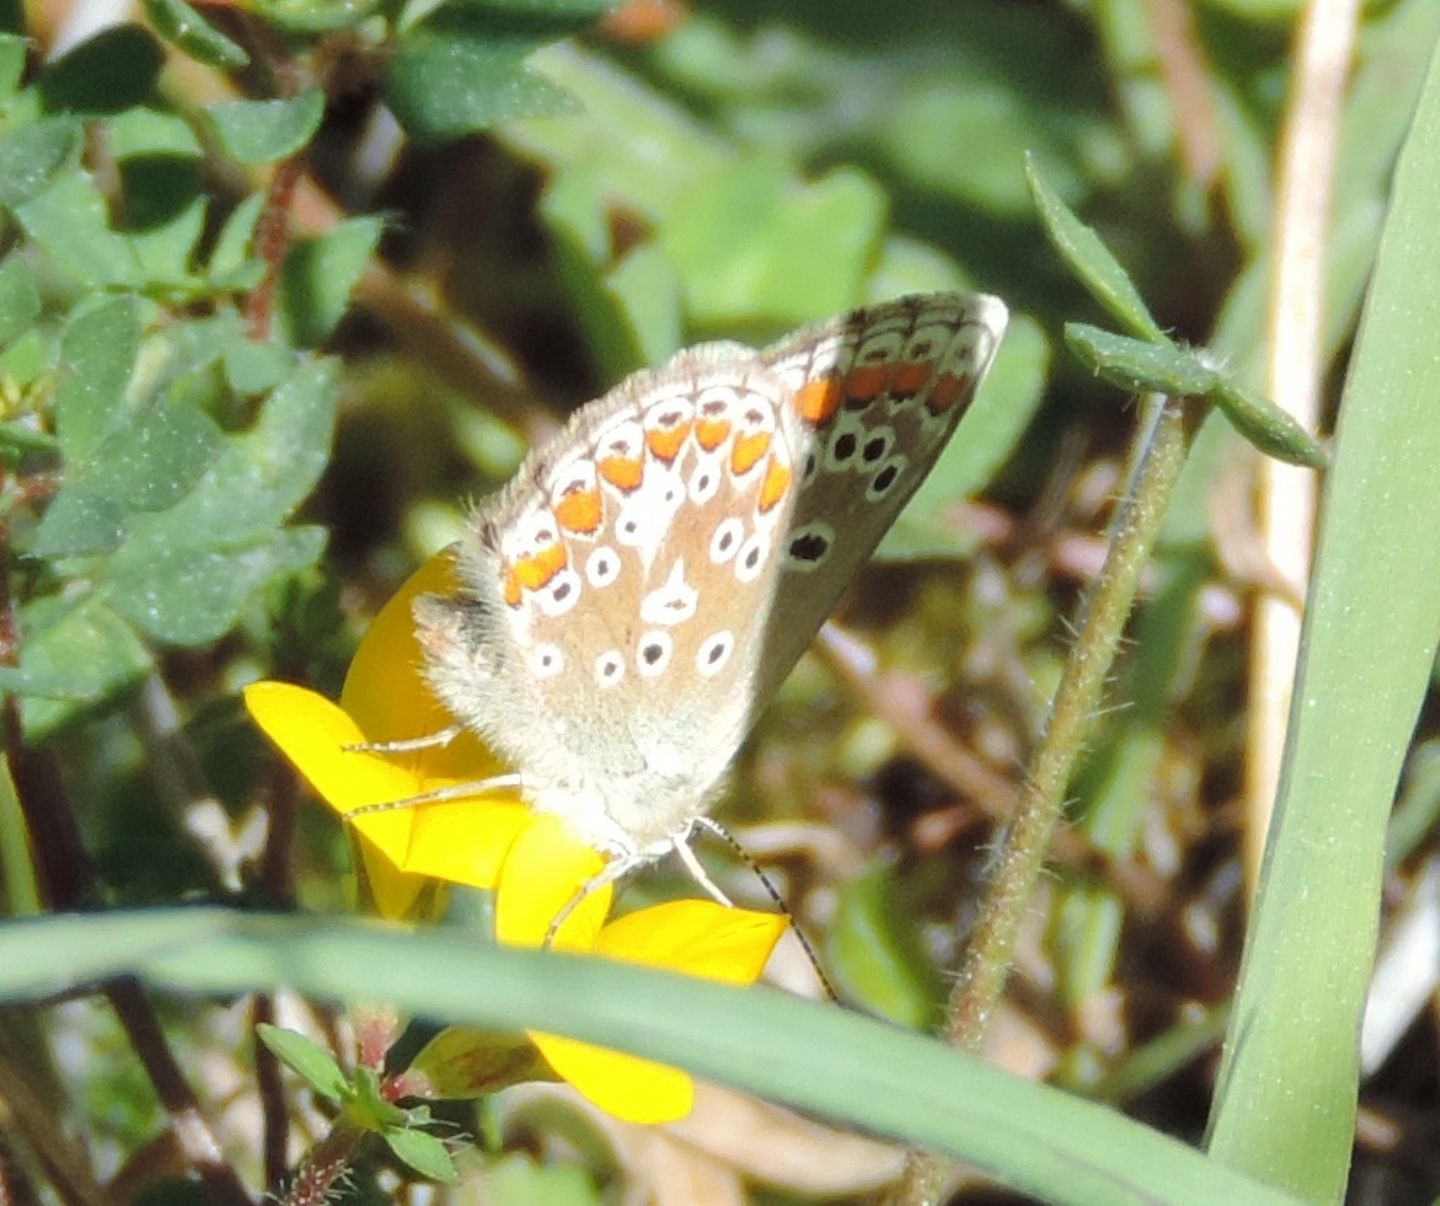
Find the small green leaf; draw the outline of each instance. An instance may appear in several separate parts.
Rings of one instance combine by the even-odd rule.
[[[384,1097],[379,1076],[372,1067],[359,1066],[346,1096],[344,1109],[346,1120],[363,1129],[378,1132],[402,1126],[416,1119],[423,1123],[429,1121],[429,1111],[423,1106],[408,1113]]]
[[[40,313],[41,303],[33,272],[23,256],[13,253],[0,262],[0,345],[7,344],[20,335],[35,322]]]
[[[207,269],[213,283],[218,287],[247,288],[253,285],[252,275],[257,278],[261,267],[251,254],[254,231],[265,201],[263,194],[255,193],[245,199],[226,219],[219,235]]]
[[[0,688],[22,695],[22,716],[27,739],[38,740],[60,728],[139,681],[152,667],[151,655],[132,628],[120,618],[95,593],[78,599],[46,597],[27,602],[21,613],[20,668],[0,668]]]
[[[69,51],[46,68],[36,85],[42,108],[49,113],[85,116],[115,114],[145,101],[150,96],[163,61],[162,49],[148,32],[138,25],[118,25],[104,30]]]
[[[146,13],[159,34],[188,55],[200,61],[225,70],[235,70],[247,65],[250,59],[243,48],[219,31],[183,0],[145,0]]]
[[[71,318],[61,337],[59,375],[55,396],[56,431],[67,460],[76,464],[88,460],[127,412],[126,392],[136,363],[140,333],[138,309],[133,297],[120,296],[83,308]]]
[[[1067,346],[1088,369],[1105,380],[1131,393],[1155,392],[1173,396],[1196,397],[1208,395],[1219,383],[1219,376],[1201,361],[1196,354],[1165,341],[1158,343],[1128,338],[1086,324],[1066,323],[1064,333]]]
[[[175,114],[134,107],[110,121],[111,151],[118,167],[125,204],[122,230],[145,278],[152,284],[187,282],[193,252],[204,230],[208,201],[203,195],[202,148],[190,125]]]
[[[379,7],[378,0],[251,0],[250,8],[262,21],[280,31],[301,36],[321,34],[358,27]],[[434,8],[434,3],[420,6]]]
[[[220,148],[230,158],[241,164],[254,165],[274,162],[293,155],[305,146],[318,128],[324,113],[325,97],[322,89],[311,87],[293,99],[245,100],[229,102],[209,106],[206,111]]]
[[[280,282],[276,316],[277,327],[294,347],[313,347],[323,343],[343,316],[349,302],[350,293],[370,259],[382,231],[381,220],[372,216],[348,220],[319,238],[296,245],[286,259]]]
[[[23,77],[29,46],[28,40],[24,37],[8,34],[0,34],[0,97],[10,97],[15,93]]]
[[[16,388],[28,387],[43,375],[49,372],[55,361],[56,341],[51,331],[32,326],[0,353],[0,385]],[[47,436],[50,446],[58,447],[57,443]]]
[[[300,1033],[265,1023],[260,1023],[255,1026],[256,1035],[275,1056],[295,1073],[315,1092],[330,1101],[339,1103],[349,1091],[349,1081],[330,1053]]]
[[[76,161],[81,147],[81,129],[78,123],[68,118],[45,118],[0,133],[0,203],[12,210],[46,189],[60,169]]]
[[[23,227],[57,264],[81,282],[94,285],[129,286],[140,280],[139,262],[130,244],[110,228],[106,203],[87,174],[78,169],[58,174],[45,189],[13,208]]]
[[[243,395],[258,394],[276,388],[296,367],[296,353],[291,349],[276,343],[244,339],[226,346],[223,355],[223,363],[226,380],[234,391]]]
[[[28,553],[37,557],[52,558],[98,554],[112,552],[121,545],[125,532],[125,511],[116,500],[79,482],[65,485],[50,503],[33,533]]]
[[[215,641],[232,629],[250,600],[276,578],[300,572],[315,564],[325,547],[326,531],[317,527],[287,528],[268,541],[257,541],[243,548],[167,549],[146,541],[127,543],[112,557],[107,575],[107,596],[117,612],[151,637],[177,646],[200,646]]]
[[[810,184],[797,184],[792,167],[777,158],[762,155],[740,163],[728,163],[695,181],[659,234],[659,243],[675,264],[687,292],[687,309],[701,328],[758,320],[783,329],[818,314],[835,313],[856,302],[877,252],[884,225],[886,198],[874,179],[855,169],[837,170]]]
[[[530,69],[523,61],[543,43],[532,37],[484,37],[468,32],[424,26],[405,38],[391,63],[386,81],[386,99],[399,122],[420,142],[442,142],[521,117],[551,116],[574,111],[575,103],[562,88]]]
[[[1319,469],[1328,467],[1329,457],[1323,446],[1290,415],[1261,395],[1222,380],[1210,398],[1223,411],[1230,422],[1241,435],[1265,454],[1293,464]]]
[[[422,1131],[406,1128],[394,1128],[384,1132],[385,1142],[396,1157],[409,1167],[427,1178],[446,1184],[459,1184],[459,1174],[447,1149],[441,1140]]]
[[[0,449],[4,449],[7,454],[14,455],[39,452],[50,453],[58,452],[58,442],[48,433],[38,430],[26,421],[19,421],[0,422]]]
[[[1154,320],[1130,277],[1093,230],[1084,225],[1043,179],[1033,156],[1027,156],[1026,173],[1032,196],[1051,242],[1096,300],[1133,336],[1155,342],[1168,342],[1168,338]]]

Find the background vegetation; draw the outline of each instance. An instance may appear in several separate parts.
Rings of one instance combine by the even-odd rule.
[[[1440,83],[1421,93],[1440,27],[1434,0],[1303,6],[1290,0],[814,0],[607,4],[599,0],[472,0],[442,4],[152,1],[0,7],[0,445],[6,565],[0,634],[7,776],[0,786],[0,1111],[0,1189],[17,1201],[255,1200],[331,1130],[330,1113],[252,1041],[253,1023],[281,1017],[354,1061],[356,1036],[332,1003],[378,1002],[449,1021],[572,1032],[665,1059],[833,1121],[943,1151],[1020,1190],[1050,1199],[1431,1201],[1436,1195],[1437,777],[1428,689],[1437,625],[1435,439]],[[1038,174],[1119,256],[1165,333],[1200,346],[1237,387],[1289,396],[1312,371],[1325,432],[1343,395],[1291,732],[1277,789],[1246,780],[1276,741],[1262,699],[1290,685],[1289,667],[1257,672],[1276,639],[1255,617],[1258,598],[1287,598],[1308,527],[1270,547],[1253,501],[1260,456],[1216,416],[1195,431],[1105,702],[1087,731],[1048,873],[1026,898],[1009,990],[989,1021],[986,1059],[1064,1095],[836,1008],[479,946],[472,932],[397,935],[325,920],[348,909],[346,835],[313,807],[238,709],[238,687],[267,676],[335,693],[367,618],[568,411],[631,370],[703,337],[764,340],[805,321],[908,291],[971,286],[1002,296],[1018,315],[982,400],[815,654],[799,666],[748,745],[723,815],[773,874],[848,1003],[912,1032],[935,1031],[1022,789],[1132,460],[1138,409],[1061,335],[1075,319],[1145,336],[1056,252],[1026,178],[1026,153]],[[462,1177],[451,1201],[864,1201],[899,1172],[894,1151],[718,1089],[692,1123],[663,1134],[610,1124],[541,1085],[437,1109]],[[1294,297],[1283,289],[1300,199],[1275,186],[1298,125],[1334,149],[1298,175],[1335,184],[1318,226],[1325,270],[1309,352],[1292,365]],[[417,1174],[376,1142],[335,1192],[381,1200],[412,1194]],[[1324,56],[1299,32],[1303,13],[1349,71],[1333,114],[1323,102]],[[629,887],[627,905],[687,889],[660,870]],[[745,871],[714,857],[718,876],[748,904],[764,899]],[[1272,797],[1280,803],[1266,866],[1242,852],[1258,850]],[[971,1172],[954,1189],[966,1201],[998,1192]],[[450,920],[473,925],[484,901],[455,900]],[[793,953],[775,975],[806,982]]]

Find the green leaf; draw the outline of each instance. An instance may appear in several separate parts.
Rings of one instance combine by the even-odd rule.
[[[247,65],[250,59],[243,48],[219,31],[184,0],[145,0],[146,12],[159,34],[188,55],[200,61],[225,70],[235,70]]]
[[[59,451],[58,442],[49,433],[38,430],[25,420],[15,421],[0,422],[0,448],[11,454],[22,454],[40,452],[53,454]],[[3,365],[0,365],[0,377],[3,377]]]
[[[152,668],[151,654],[132,629],[94,593],[77,600],[48,597],[29,601],[21,611],[20,667],[0,667],[0,688],[22,696],[22,717],[27,740],[39,741],[142,679]]]
[[[138,25],[113,26],[75,47],[47,67],[35,86],[43,109],[48,113],[84,116],[115,114],[149,99],[163,61],[163,50],[150,34]]]
[[[1217,387],[1220,377],[1195,354],[1170,343],[1139,340],[1116,334],[1083,323],[1066,323],[1064,330],[1065,343],[1086,368],[1108,382],[1130,393],[1156,392],[1173,396],[1204,397]]]
[[[1358,1033],[1371,977],[1382,898],[1384,841],[1399,774],[1431,681],[1440,611],[1440,497],[1433,468],[1440,460],[1440,428],[1434,402],[1440,391],[1434,332],[1440,328],[1440,228],[1434,220],[1434,199],[1440,192],[1440,48],[1432,47],[1430,72],[1394,174],[1391,206],[1343,393],[1302,634],[1285,753],[1257,899],[1250,913],[1240,977],[1210,1121],[1210,1151],[1214,1161],[1285,1187],[1307,1201],[1340,1201],[1346,1192],[1355,1135]]]
[[[315,35],[357,28],[380,7],[378,0],[278,0],[251,0],[250,9],[268,25],[284,33],[301,36]]]
[[[82,133],[79,124],[68,118],[46,118],[0,132],[0,203],[12,210],[46,189],[62,168],[75,163],[81,149]]]
[[[295,347],[314,347],[324,342],[344,315],[352,289],[368,263],[382,231],[382,221],[374,216],[348,220],[317,239],[295,244],[286,260],[279,285],[276,315],[277,331]]]
[[[250,600],[275,578],[300,572],[314,564],[323,552],[327,533],[319,527],[286,529],[268,540],[257,540],[243,547],[164,548],[153,544],[154,528],[145,534],[151,540],[127,541],[112,558],[107,573],[107,596],[116,611],[152,638],[180,646],[198,646],[218,639],[231,629]]]
[[[184,283],[188,277],[192,256],[204,230],[208,201],[202,194],[202,147],[188,123],[176,115],[137,107],[115,117],[110,124],[111,151],[118,166],[125,203],[123,230],[142,274],[152,286],[157,283]]]
[[[134,970],[157,989],[220,995],[279,986],[324,1000],[385,1000],[401,1011],[494,1029],[532,1028],[642,1055],[877,1134],[925,1146],[985,1170],[1016,1190],[1053,1202],[1244,1202],[1248,1206],[1277,1206],[1292,1200],[1270,1186],[1216,1165],[1191,1147],[1106,1108],[1026,1080],[892,1025],[764,988],[740,989],[602,959],[479,945],[470,936],[299,916],[274,917],[191,908],[0,923],[0,999],[27,1001],[99,975]]]
[[[1096,300],[1131,334],[1140,339],[1160,343],[1168,342],[1168,338],[1155,321],[1129,276],[1095,233],[1081,222],[1044,180],[1033,157],[1027,155],[1026,174],[1032,195],[1046,232],[1055,248]]]
[[[81,282],[96,285],[127,286],[140,282],[140,264],[130,243],[110,230],[106,203],[87,174],[77,169],[58,174],[45,189],[13,208],[16,215],[30,236],[64,269]]]
[[[519,118],[572,112],[576,106],[565,91],[527,66],[524,60],[544,43],[542,38],[508,36],[484,37],[469,31],[427,27],[417,29],[401,43],[386,76],[386,98],[397,119],[418,141],[439,143]]]
[[[12,252],[0,264],[0,345],[8,344],[33,324],[40,314],[41,303],[33,272],[27,261],[20,255]]]
[[[246,288],[252,287],[263,269],[251,254],[255,226],[263,209],[265,196],[256,192],[240,203],[225,221],[206,270],[217,287]]]
[[[325,110],[325,96],[321,88],[311,87],[292,99],[244,100],[211,105],[205,111],[222,151],[234,161],[247,165],[270,163],[292,156],[305,146],[318,128]]]
[[[686,292],[687,310],[700,328],[728,327],[741,320],[788,328],[817,314],[841,312],[860,297],[867,272],[876,255],[885,217],[885,196],[871,177],[853,169],[837,170],[808,185],[797,182],[789,165],[767,157],[724,166],[712,175],[698,179],[659,234],[659,243],[675,264]]]
[[[349,1091],[349,1081],[331,1054],[301,1033],[260,1022],[255,1028],[256,1035],[273,1054],[296,1074],[318,1095],[338,1104]]]
[[[0,99],[13,96],[22,80],[29,48],[29,41],[21,36],[6,33],[0,35]]]
[[[6,387],[20,389],[27,388],[50,371],[54,363],[57,350],[54,332],[32,327],[13,341],[0,354],[0,383]],[[48,447],[58,447],[58,442],[45,434]]]
[[[344,1112],[346,1120],[366,1130],[382,1131],[403,1125],[412,1117],[425,1121],[429,1120],[428,1108],[421,1106],[409,1114],[384,1097],[379,1076],[374,1068],[362,1065],[356,1069],[354,1080],[347,1090]]]
[[[447,1148],[441,1140],[422,1131],[398,1127],[385,1131],[384,1136],[386,1144],[398,1159],[424,1177],[446,1184],[459,1184],[460,1177]]]
[[[135,299],[121,295],[81,309],[66,325],[61,338],[57,385],[55,395],[56,431],[67,461],[79,464],[88,460],[129,411],[126,393],[137,360],[140,330],[139,314]]]
[[[36,528],[26,551],[32,556],[50,558],[107,553],[120,547],[125,533],[125,510],[119,503],[102,492],[90,489],[79,480],[64,485],[48,506]]]
[[[274,577],[309,567],[323,550],[324,533],[318,528],[278,529],[307,495],[326,464],[337,408],[336,371],[332,362],[306,363],[268,397],[251,431],[231,437],[188,493],[167,510],[132,514],[124,541],[103,571],[108,597],[115,609],[148,634],[177,644],[192,645],[215,639],[231,628],[250,599]]]
[[[1317,469],[1325,468],[1330,462],[1324,447],[1290,415],[1263,396],[1222,379],[1210,396],[1238,432],[1263,453],[1290,463]]]

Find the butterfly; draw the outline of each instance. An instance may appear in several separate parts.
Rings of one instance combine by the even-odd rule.
[[[994,297],[953,292],[905,297],[806,327],[761,350],[727,341],[683,349],[661,368],[638,372],[576,412],[560,435],[530,455],[507,486],[476,509],[454,551],[455,592],[421,596],[413,607],[426,681],[459,725],[472,730],[517,771],[512,780],[533,808],[557,815],[575,836],[608,856],[605,882],[673,849],[696,871],[686,841],[721,792],[727,768],[763,708],[946,446],[992,360],[1008,320],[1006,306]]]

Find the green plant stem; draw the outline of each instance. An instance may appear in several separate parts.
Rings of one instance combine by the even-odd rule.
[[[1186,399],[1172,398],[1156,401],[1135,460],[1132,486],[1112,521],[1108,556],[1091,592],[1034,763],[992,873],[960,975],[947,1007],[945,1037],[950,1044],[975,1055],[981,1050],[991,1017],[1008,978],[1017,932],[1043,868],[1049,843],[1063,811],[1064,793],[1083,755],[1086,730],[1097,714],[1108,675],[1189,444]],[[929,1152],[912,1150],[904,1176],[891,1199],[895,1206],[929,1206],[938,1201],[948,1164]]]

